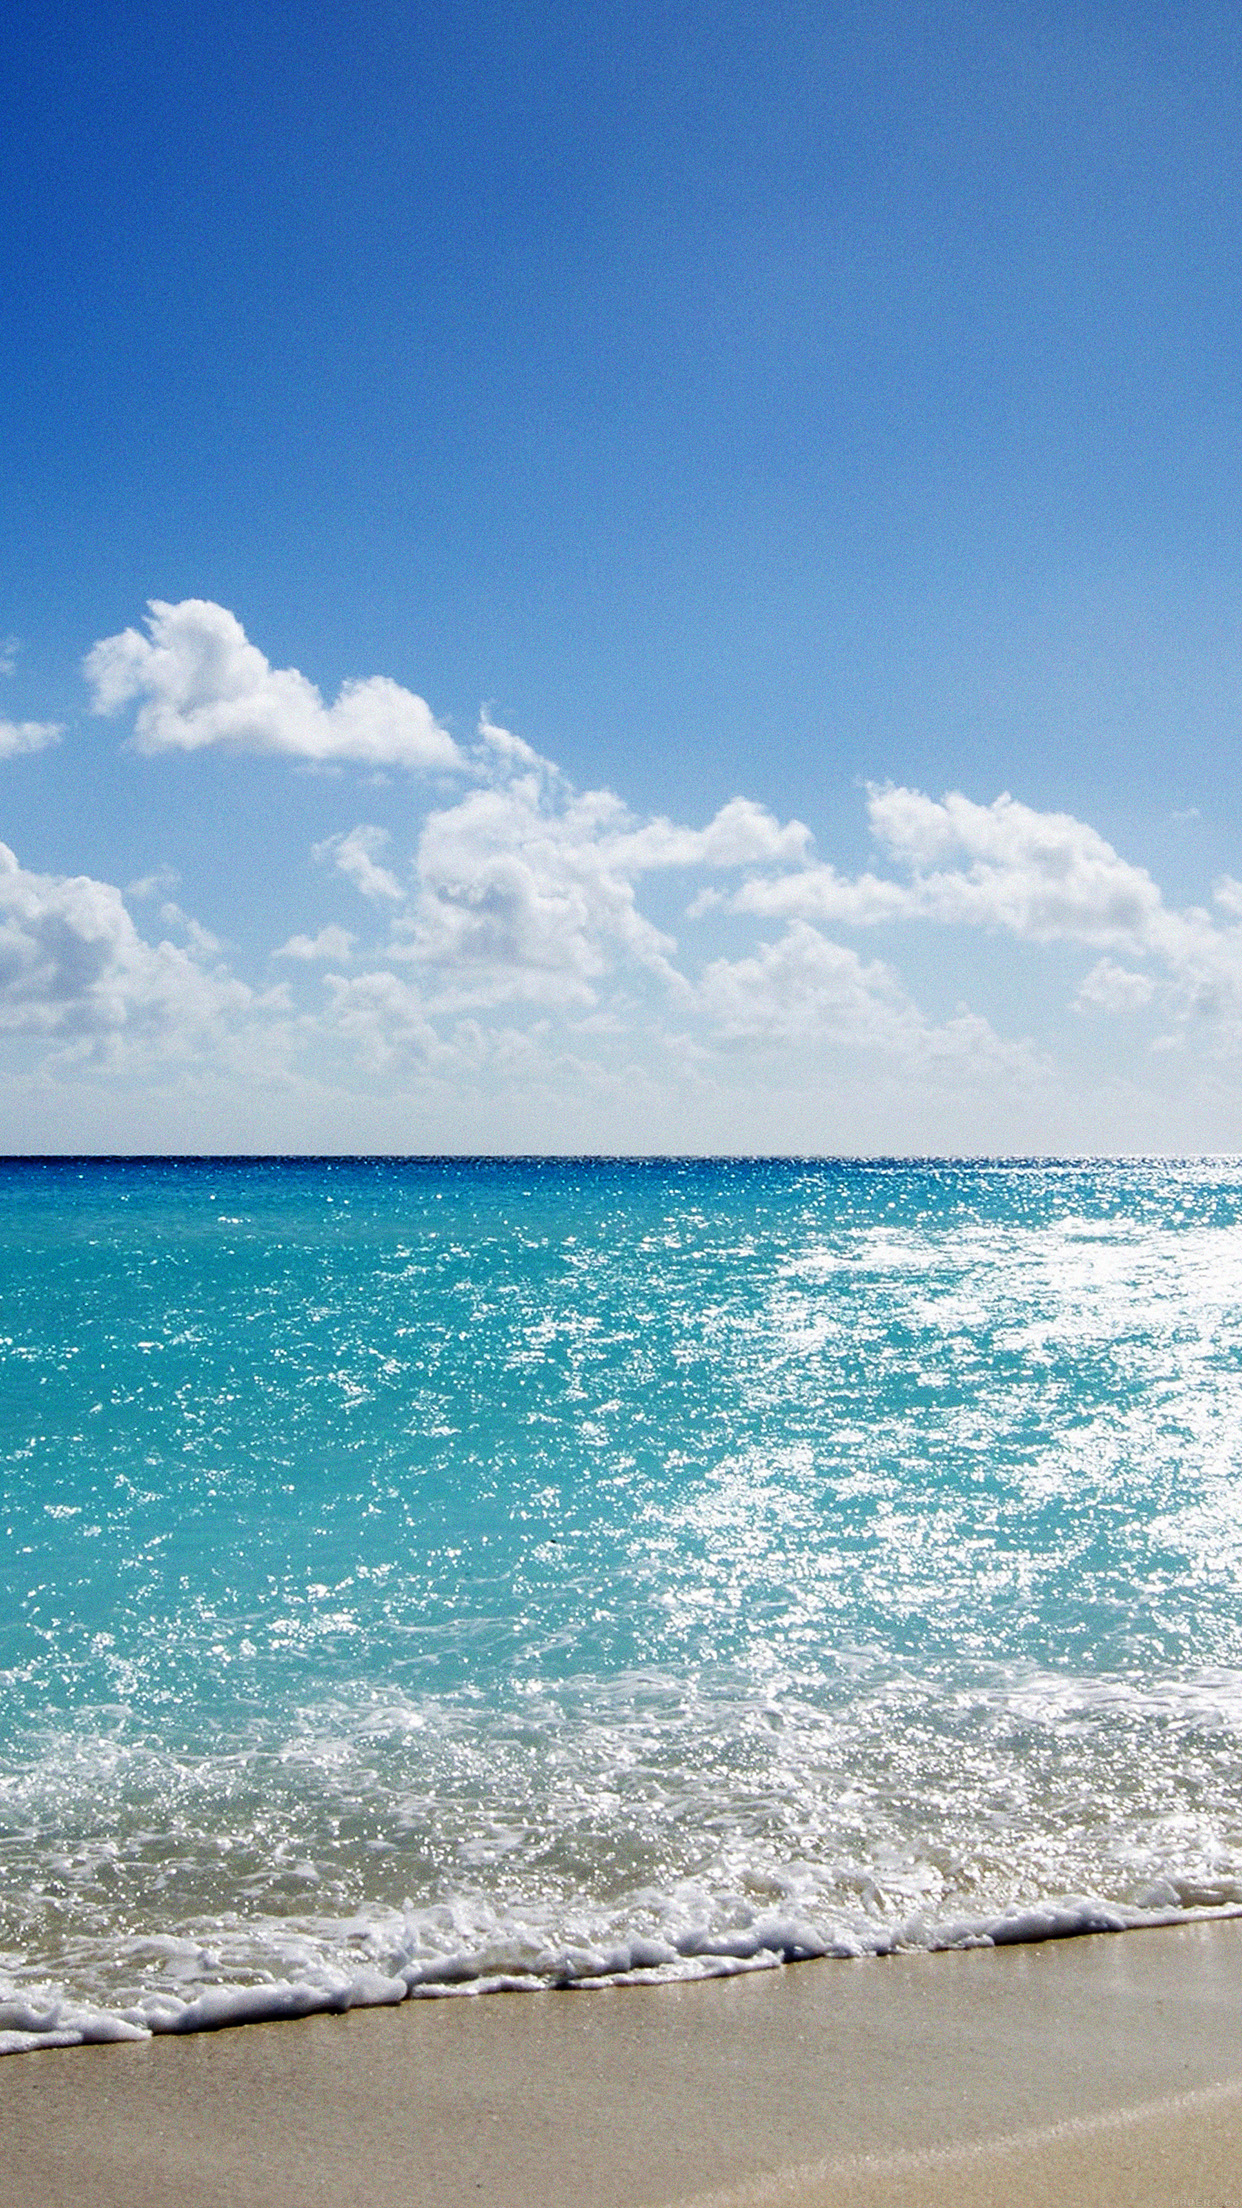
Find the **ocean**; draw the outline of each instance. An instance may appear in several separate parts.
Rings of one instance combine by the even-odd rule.
[[[1150,1923],[1242,1904],[1242,1166],[1234,1161],[331,1160],[5,1161],[0,1175],[0,2051],[459,1993],[651,1980]]]

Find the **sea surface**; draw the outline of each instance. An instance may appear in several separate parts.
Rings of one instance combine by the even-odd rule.
[[[804,1959],[1117,1927],[1242,1903],[1242,1166],[1235,1162],[204,1161],[0,1163],[0,2049],[6,2051],[437,1994],[739,1971]]]

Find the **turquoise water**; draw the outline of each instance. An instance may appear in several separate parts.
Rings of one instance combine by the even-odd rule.
[[[769,1966],[781,1959],[1118,1924],[1242,1900],[1242,1169],[1234,1162],[1071,1164],[503,1161],[69,1162],[0,1165],[0,2048],[462,1989]]]

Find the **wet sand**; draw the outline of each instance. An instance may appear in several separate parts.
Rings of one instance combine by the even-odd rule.
[[[811,1965],[697,1985],[406,2003],[401,2008],[145,2042],[16,2056],[0,2061],[0,2180],[6,2196],[50,2208],[223,2208],[251,2202],[282,2208],[329,2202],[407,2208],[486,2202],[506,2208],[657,2208],[657,2204],[805,2208],[1025,2208],[1233,2208],[1242,2197],[1242,1923],[1224,1923],[959,1954]]]

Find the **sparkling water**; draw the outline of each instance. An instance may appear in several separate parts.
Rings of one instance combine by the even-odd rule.
[[[1236,1162],[16,1161],[0,1167],[0,2048],[26,2047],[443,1992],[764,1967],[786,1959],[1121,1925],[1242,1900],[1242,1170]]]

